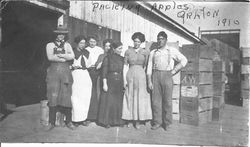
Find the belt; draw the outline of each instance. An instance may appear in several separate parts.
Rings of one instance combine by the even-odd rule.
[[[153,71],[161,71],[170,72],[172,70],[167,70],[163,69],[165,70],[159,69],[153,69]]]
[[[116,74],[114,75],[122,74],[122,72],[109,72],[109,74]]]
[[[88,68],[78,67],[72,67],[72,70],[80,70],[78,69],[86,70]]]
[[[88,70],[96,70],[96,67],[89,67]]]

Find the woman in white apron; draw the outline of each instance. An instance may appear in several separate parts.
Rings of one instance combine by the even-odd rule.
[[[90,64],[89,53],[85,48],[86,44],[86,39],[85,37],[80,35],[75,38],[75,42],[78,46],[74,49],[75,57],[75,58],[72,65],[72,74],[73,78],[72,93],[71,99],[72,103],[72,120],[76,126],[83,125],[84,125],[84,120],[86,120],[88,113],[90,103],[92,87],[92,82],[89,73],[87,69],[88,68]]]

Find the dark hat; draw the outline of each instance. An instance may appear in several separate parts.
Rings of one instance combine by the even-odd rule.
[[[68,34],[70,32],[64,27],[60,27],[60,26],[55,30],[53,31],[54,33],[59,34]]]

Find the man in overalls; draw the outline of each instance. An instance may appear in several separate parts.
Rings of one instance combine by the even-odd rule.
[[[153,121],[153,125],[151,129],[155,130],[161,127],[166,131],[168,127],[172,122],[172,97],[173,83],[172,76],[174,75],[182,68],[187,64],[187,59],[178,49],[171,47],[167,45],[167,34],[163,31],[158,33],[157,37],[158,49],[153,49],[150,53],[147,70],[148,83],[148,87],[152,90],[152,103]],[[180,62],[174,67],[174,61]]]
[[[49,62],[50,60],[50,65],[47,70],[47,75],[46,79],[47,85],[47,94],[49,109],[49,122],[48,131],[53,129],[55,126],[56,116],[56,112],[58,111],[65,115],[66,119],[65,123],[68,128],[73,130],[74,126],[71,121],[71,108],[72,110],[71,102],[71,98],[73,78],[72,79],[71,71],[69,67],[70,66],[70,62],[69,61],[74,59],[74,54],[71,45],[67,42],[66,41],[66,36],[69,32],[64,28],[58,28],[58,29],[54,31],[55,35],[55,41],[48,43],[46,47],[46,51]]]

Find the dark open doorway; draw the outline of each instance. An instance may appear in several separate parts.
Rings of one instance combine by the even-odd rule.
[[[46,44],[53,39],[53,31],[57,25],[57,19],[61,14],[55,11],[54,11],[22,1],[10,1],[2,11],[2,42],[0,52],[1,57],[2,61],[3,92],[4,102],[7,103],[17,105],[17,106],[31,104],[35,103],[40,102],[41,99],[46,99],[46,86],[45,82],[46,70],[46,65],[47,61],[45,49]]]

